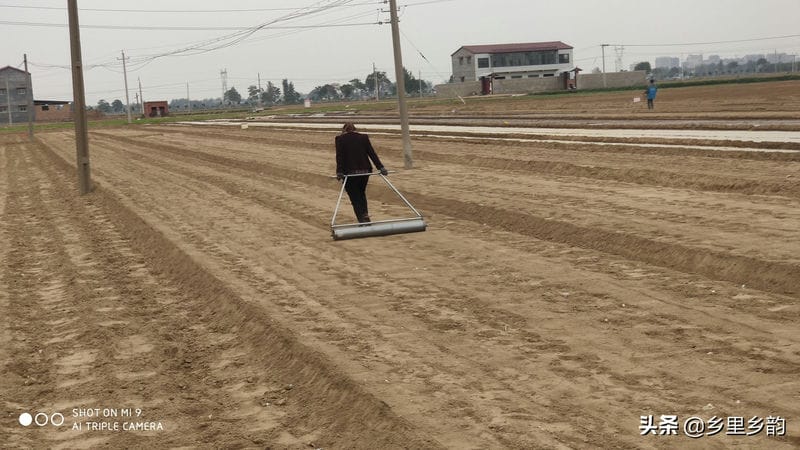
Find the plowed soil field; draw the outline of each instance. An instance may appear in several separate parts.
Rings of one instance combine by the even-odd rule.
[[[333,178],[333,131],[175,126],[142,126],[90,131],[93,193],[77,196],[73,132],[42,133],[31,143],[24,135],[0,137],[0,442],[9,447],[441,448],[798,448],[800,435],[800,153],[723,152],[572,143],[478,141],[414,138],[415,169],[403,170],[402,146],[397,136],[376,134],[371,137],[395,184],[427,219],[427,232],[338,242],[331,239],[329,225],[339,186]],[[715,435],[690,440],[682,426],[691,415],[705,419],[743,417],[745,432],[755,431],[752,417],[785,419],[785,435],[729,436],[732,426]],[[394,195],[375,178],[368,189],[371,216],[377,221],[405,214]],[[658,426],[662,415],[678,415],[678,435],[642,435],[642,416],[652,416]],[[62,426],[19,425],[20,414],[29,413],[39,422],[63,414]],[[345,200],[341,220],[353,220]]]

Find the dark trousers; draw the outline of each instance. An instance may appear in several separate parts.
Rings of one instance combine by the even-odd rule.
[[[654,107],[654,100],[652,99],[647,99],[647,103],[648,109],[653,109]]]
[[[345,185],[345,189],[349,197],[354,210],[354,212],[359,222],[368,222],[370,221],[367,202],[366,189],[369,177],[367,176],[358,176],[354,177],[348,177]]]

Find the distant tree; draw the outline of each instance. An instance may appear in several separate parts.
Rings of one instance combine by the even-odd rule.
[[[404,68],[404,79],[405,89],[406,93],[411,94],[420,94],[420,88],[424,93],[431,88],[432,83],[422,80],[415,78],[411,72]]]
[[[357,78],[349,81],[349,83],[354,89],[358,90],[363,91],[367,89],[366,85],[358,79]]]
[[[356,90],[356,88],[351,84],[342,84],[339,89],[341,93],[343,98],[347,99],[351,98]]]
[[[248,101],[250,104],[254,104],[258,102],[259,96],[261,91],[258,87],[254,85],[250,85],[248,88]]]
[[[764,58],[759,58],[756,62],[757,70],[760,72],[765,71],[768,65],[769,65],[768,61]]]
[[[261,95],[263,103],[267,105],[273,105],[278,103],[280,99],[281,93],[281,89],[274,86],[272,82],[268,82],[266,88]]]
[[[591,73],[595,74],[599,74],[602,73],[601,69],[598,67],[594,67],[596,68],[592,69]]]
[[[242,98],[241,96],[235,88],[236,87],[231,87],[228,91],[224,93],[224,101],[226,101],[233,104],[237,104],[237,105],[241,102]]]
[[[98,101],[97,109],[104,114],[109,113],[113,110],[111,106],[106,100],[102,99]]]
[[[338,91],[336,87],[330,84],[325,84],[325,85],[315,88],[317,100],[321,100],[330,101],[339,99],[339,95]]]
[[[644,62],[640,62],[635,65],[634,70],[638,70],[637,71],[641,70],[645,71],[649,73],[652,69],[650,63],[651,62],[645,61]]]
[[[116,113],[121,113],[125,111],[125,105],[118,99],[116,99],[112,102],[111,106],[112,110]]]
[[[301,95],[297,92],[295,90],[292,82],[288,81],[288,79],[283,79],[282,82],[283,90],[284,104],[295,104],[300,103],[301,99]]]
[[[404,84],[405,92],[408,94],[414,93],[418,93],[420,89],[419,84],[419,80],[416,79],[411,72],[404,67],[403,69],[404,75]]]
[[[375,93],[376,79],[377,76],[377,85],[381,93],[385,92],[390,91],[392,86],[392,82],[388,79],[385,72],[377,72],[373,73],[369,73],[365,79],[365,85],[368,91],[372,96]]]

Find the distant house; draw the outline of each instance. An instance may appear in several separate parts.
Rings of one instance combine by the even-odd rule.
[[[72,103],[68,101],[50,100],[34,100],[35,121],[40,122],[71,121],[73,117],[73,107]]]
[[[148,102],[144,102],[144,114],[148,117],[166,117],[169,113],[169,107],[167,101],[152,101]]]
[[[28,89],[28,76],[25,71],[9,66],[0,68],[0,123],[12,125],[12,124],[27,123],[29,119],[28,105],[33,103],[33,94],[31,89]]]
[[[491,78],[496,79],[527,78],[553,77],[573,69],[573,47],[559,41],[547,42],[504,44],[476,45],[463,46],[451,55],[453,71],[453,81],[458,82],[465,82]]]

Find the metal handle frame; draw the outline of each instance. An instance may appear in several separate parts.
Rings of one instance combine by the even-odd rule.
[[[394,186],[388,179],[388,178],[379,172],[374,173],[352,174],[345,175],[338,197],[336,205],[331,222],[331,228],[345,227],[350,226],[383,223],[399,222],[409,219],[392,219],[380,221],[374,221],[363,223],[335,224],[335,220],[338,213],[345,188],[348,178],[351,177],[377,175],[381,177],[386,183],[411,210],[416,214],[416,218],[422,218],[422,216],[419,212]]]

